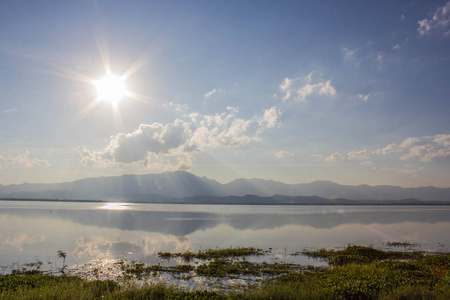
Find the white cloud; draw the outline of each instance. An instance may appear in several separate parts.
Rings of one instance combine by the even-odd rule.
[[[426,144],[428,145],[422,145],[414,146],[410,148],[408,153],[402,156],[400,159],[404,160],[408,160],[416,158],[421,160],[422,161],[432,161],[438,159],[449,158],[450,156],[450,148],[444,148],[436,149],[436,147],[431,144]]]
[[[377,54],[376,61],[377,59],[378,70],[381,70],[383,68],[384,62],[384,57],[385,55],[383,53],[379,52]]]
[[[214,124],[209,127],[205,125],[198,128],[194,133],[192,138],[194,143],[203,147],[208,147],[212,148],[217,147],[239,147],[257,139],[256,135],[250,135],[248,132],[253,122],[252,120],[248,120],[236,118],[231,119],[233,120],[227,121],[220,119],[225,122],[222,124]]]
[[[147,124],[141,124],[138,129],[130,133],[119,133],[110,137],[109,143],[102,149],[97,151],[92,151],[83,145],[78,147],[82,165],[102,167],[115,163],[126,164],[140,164],[150,169],[163,168],[170,170],[186,170],[191,167],[195,159],[194,154],[204,148],[225,147],[239,147],[259,139],[259,135],[266,129],[278,125],[281,112],[275,107],[265,110],[262,116],[249,119],[237,118],[233,113],[238,109],[229,107],[228,112],[212,115],[201,115],[195,112],[189,115],[191,123],[178,119],[171,123],[164,125],[159,123]]]
[[[285,101],[291,98],[291,91],[286,91],[285,95],[282,97],[282,101]]]
[[[184,152],[188,153],[195,150],[195,146],[190,144],[190,137],[192,134],[189,123],[178,119],[171,123],[164,125],[159,123],[147,124],[141,124],[138,129],[131,133],[121,133],[110,137],[110,142],[103,150],[90,152],[85,146],[79,146],[78,151],[82,158],[82,163],[85,165],[104,166],[113,162],[122,163],[130,163],[142,161],[146,158],[149,153],[160,154],[175,154],[179,152]]]
[[[276,156],[276,157],[281,159],[282,158],[290,157],[294,156],[294,154],[290,152],[286,151],[280,151],[274,155]]]
[[[179,104],[170,102],[167,104],[163,104],[163,107],[167,107],[168,108],[172,107],[175,108],[176,111],[180,111],[189,109],[189,106],[186,104]]]
[[[393,46],[393,50],[398,50],[400,48],[400,44],[397,43],[397,44]]]
[[[29,156],[29,151],[25,151],[25,152],[26,153],[15,156],[8,156],[10,157],[0,155],[0,169],[3,169],[12,166],[18,166],[26,168],[39,167],[49,167],[50,165],[49,161],[39,159],[35,157],[31,158],[27,157]]]
[[[419,27],[417,30],[421,36],[430,33],[431,31],[438,30],[443,31],[445,36],[450,33],[450,31],[448,28],[450,24],[450,2],[447,2],[443,7],[439,7],[431,19],[426,18],[418,21]]]
[[[374,154],[381,154],[386,155],[394,153],[397,153],[402,151],[397,145],[396,143],[392,143],[381,149],[376,150],[375,149]]]
[[[325,160],[330,162],[335,161],[340,161],[345,160],[345,156],[341,155],[343,154],[338,153],[334,153],[325,158]]]
[[[358,151],[351,151],[348,153],[348,157],[351,159],[366,160],[370,159],[370,153],[365,149]]]
[[[210,91],[203,94],[203,96],[205,99],[208,98],[215,93],[216,93],[217,89],[215,87],[214,89]]]
[[[203,94],[203,97],[206,99],[217,93],[221,93],[225,92],[225,90],[221,88],[215,88]]]
[[[238,107],[227,106],[226,109],[227,110],[232,112],[237,113],[239,112]]]
[[[415,137],[410,137],[406,139],[398,146],[403,149],[405,148],[408,148],[419,142],[420,142],[421,138]]]
[[[358,51],[359,49],[357,48],[353,50],[351,50],[347,48],[343,48],[342,51],[344,52],[344,56],[346,59],[350,59],[353,58]]]
[[[434,142],[442,146],[449,147],[450,147],[450,134],[439,134],[435,136],[434,137],[433,142]]]
[[[433,136],[411,137],[406,139],[399,144],[393,143],[381,149],[376,150],[372,153],[377,154],[387,155],[396,154],[401,154],[400,160],[408,160],[417,159],[426,162],[450,157],[450,134],[440,134]]]
[[[336,94],[336,90],[335,89],[331,84],[331,80],[327,80],[324,85],[322,82],[319,90],[319,94],[324,95],[334,95]]]
[[[291,79],[287,78],[286,77],[280,85],[280,89],[283,91],[288,91],[290,89],[291,85]]]
[[[358,97],[363,100],[366,101],[369,99],[370,95],[371,94],[358,94]]]
[[[373,92],[368,94],[359,94],[356,96],[366,102],[367,101],[371,98],[375,96],[379,95],[383,92],[379,91],[375,91],[377,92]]]
[[[189,114],[189,116],[193,122],[197,122],[197,118],[200,116],[199,113],[193,113]]]
[[[264,114],[261,120],[261,124],[264,125],[265,125],[266,128],[272,128],[278,125],[279,125],[280,122],[278,121],[281,115],[281,111],[275,107],[271,107],[270,109],[265,110]]]
[[[296,95],[293,100],[305,102],[307,97],[314,95],[327,95],[331,96],[336,94],[336,88],[331,84],[331,80],[323,80],[320,75],[316,76],[314,72],[311,72],[308,76],[291,79],[286,77],[280,85],[280,89],[284,94],[282,98],[283,101],[286,101],[294,95]]]
[[[373,155],[384,155],[382,156],[392,155],[401,161],[418,160],[424,162],[428,162],[436,160],[440,160],[450,158],[450,134],[440,134],[432,136],[409,137],[398,143],[392,143],[382,148],[371,151],[364,149],[356,151],[352,151],[348,152],[347,157],[338,153],[334,153],[324,159],[327,161],[356,160],[363,161],[359,164],[362,166],[369,166],[373,164],[371,161]]]
[[[402,14],[400,18],[402,20],[404,20],[406,18],[404,14]]]

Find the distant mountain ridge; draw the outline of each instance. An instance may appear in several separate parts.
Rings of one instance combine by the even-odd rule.
[[[226,184],[222,184],[214,180],[204,177],[200,177],[184,171],[176,171],[157,174],[137,175],[127,175],[107,177],[89,178],[66,183],[36,184],[0,185],[0,198],[31,198],[61,199],[139,201],[158,200],[204,196],[219,197],[255,195],[261,197],[272,197],[276,195],[293,197],[304,196],[310,197],[314,196],[327,199],[370,200],[391,200],[414,199],[425,201],[450,201],[450,188],[423,187],[411,188],[384,185],[378,186],[360,185],[356,186],[342,185],[328,181],[315,181],[310,183],[296,184],[287,184],[271,180],[255,179],[238,179]]]

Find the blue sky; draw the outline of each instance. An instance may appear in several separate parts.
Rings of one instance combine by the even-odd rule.
[[[0,184],[31,182],[60,182],[89,177],[185,170],[223,182],[242,177],[272,179],[289,183],[329,180],[344,184],[354,184],[450,187],[450,51],[450,2],[444,1],[45,1],[1,1],[0,6],[0,170]],[[129,94],[116,105],[98,99],[95,82],[106,75],[107,70],[125,80]]]

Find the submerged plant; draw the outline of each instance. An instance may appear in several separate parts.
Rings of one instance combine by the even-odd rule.
[[[64,275],[64,271],[66,267],[66,264],[65,263],[67,254],[61,250],[58,250],[57,253],[58,257],[63,259],[63,265],[61,269],[61,271]]]

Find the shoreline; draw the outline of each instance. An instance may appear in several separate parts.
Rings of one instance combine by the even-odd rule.
[[[216,203],[210,202],[188,201],[132,201],[120,200],[78,199],[57,199],[35,198],[0,198],[0,201],[35,202],[50,202],[83,203],[114,203],[137,204],[152,204],[185,205],[251,205],[258,206],[262,205],[273,206],[450,206],[450,201],[425,201],[419,200],[411,202],[403,200],[350,200],[344,199],[347,201],[353,201],[350,203],[340,202],[330,198],[328,203],[275,203],[271,202],[265,203],[261,203],[229,202],[220,202]]]

